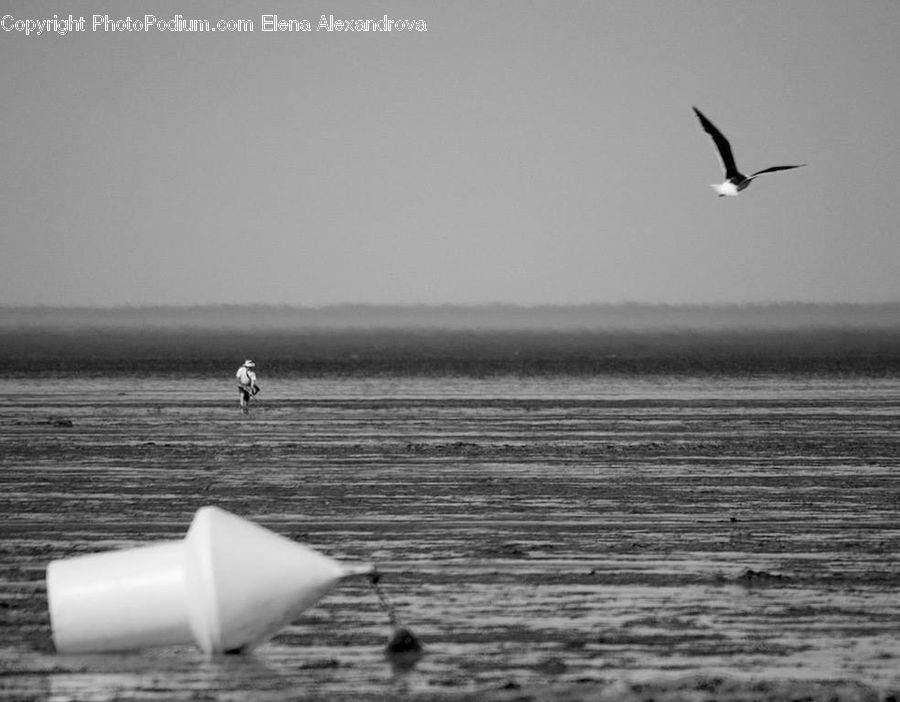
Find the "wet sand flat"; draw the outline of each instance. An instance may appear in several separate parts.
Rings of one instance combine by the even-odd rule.
[[[3,380],[0,416],[0,698],[65,700],[504,699],[886,699],[900,689],[900,383],[891,379],[664,378],[531,379],[380,378],[339,380],[269,379],[249,418],[240,416],[230,384],[198,377],[167,386],[142,378]],[[390,666],[382,651],[391,629],[374,593],[364,581],[348,582],[251,656],[204,661],[194,649],[170,648],[140,654],[68,657],[53,654],[43,572],[52,559],[182,537],[197,507],[216,504],[342,560],[375,562],[383,574],[383,586],[404,622],[423,640],[427,654],[409,671]]]

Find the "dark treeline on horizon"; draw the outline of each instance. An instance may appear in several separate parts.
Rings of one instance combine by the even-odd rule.
[[[748,374],[763,373],[834,373],[876,375],[900,375],[900,328],[858,330],[846,329],[659,331],[508,331],[407,329],[365,330],[356,329],[285,331],[168,329],[0,329],[0,352],[4,357],[3,378],[50,374],[104,374],[119,373],[177,375],[186,373],[216,376],[229,375],[244,358],[254,358],[266,374],[335,375],[399,374],[423,375],[456,374],[475,376],[503,374],[702,373]]]

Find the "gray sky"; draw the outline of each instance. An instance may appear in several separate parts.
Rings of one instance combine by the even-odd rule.
[[[0,13],[18,19],[84,15],[88,31],[61,36],[0,31],[0,238],[0,304],[127,305],[261,302],[311,306],[335,303],[487,303],[877,301],[900,300],[900,174],[899,3],[893,0],[531,2],[281,2],[7,2]],[[254,20],[253,33],[90,32],[92,14]],[[690,110],[694,103],[728,136],[744,173],[779,164],[808,163],[806,168],[762,177],[737,198],[717,198],[708,185],[723,179],[715,149]],[[428,32],[334,33],[314,31],[322,13],[342,18],[423,18]],[[311,20],[311,33],[262,33],[262,14]]]

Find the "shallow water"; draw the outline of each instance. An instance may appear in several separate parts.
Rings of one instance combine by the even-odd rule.
[[[271,700],[313,698],[522,695],[534,690],[619,690],[618,684],[719,675],[740,680],[854,680],[883,692],[900,686],[900,382],[894,379],[673,377],[429,378],[308,379],[261,377],[264,392],[248,419],[240,416],[232,383],[193,378],[173,382],[131,377],[1,381],[0,521],[0,695],[11,699],[94,700]],[[375,562],[400,617],[423,641],[427,653],[410,671],[393,669],[382,652],[390,632],[386,615],[366,582],[348,582],[251,656],[206,661],[191,648],[174,648],[120,656],[57,657],[52,649],[43,578],[49,560],[183,536],[196,508],[214,503],[343,560]]]

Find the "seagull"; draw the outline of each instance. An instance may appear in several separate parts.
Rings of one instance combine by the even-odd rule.
[[[739,192],[749,186],[752,180],[763,174],[778,171],[802,167],[807,164],[776,166],[768,168],[755,172],[748,177],[738,171],[729,142],[723,134],[694,106],[693,109],[703,128],[712,138],[718,150],[725,172],[725,181],[720,184],[712,184],[711,187],[718,193],[719,197],[726,196],[737,196]]]

